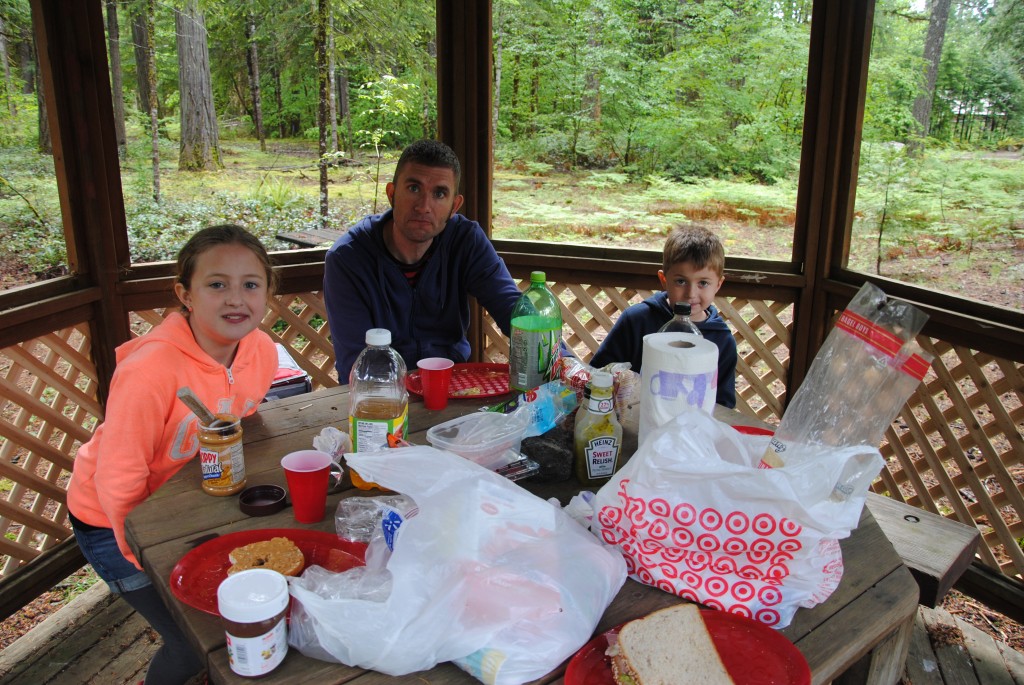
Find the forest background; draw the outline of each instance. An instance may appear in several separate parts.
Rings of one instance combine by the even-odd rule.
[[[679,3],[674,0],[494,0],[494,237],[658,247],[672,224],[703,220],[721,233],[729,254],[790,260],[809,36],[811,0],[738,0]],[[397,151],[414,139],[436,135],[436,92],[433,2],[343,0],[223,2],[219,0],[105,0],[111,77],[130,240],[134,261],[171,259],[186,237],[203,225],[224,221],[241,222],[275,248],[288,248],[274,236],[318,226],[341,228],[385,206],[381,187],[390,177]],[[879,0],[876,10],[851,257],[853,267],[1024,309],[1024,175],[1019,152],[1024,140],[1024,4],[1007,0]],[[38,93],[28,0],[0,0],[0,59],[4,68],[0,123],[0,269],[5,287],[68,271],[43,103]]]

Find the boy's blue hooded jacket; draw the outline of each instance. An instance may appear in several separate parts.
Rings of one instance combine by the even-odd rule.
[[[673,317],[666,291],[660,291],[643,301],[633,305],[623,312],[589,363],[597,369],[614,362],[630,362],[634,371],[641,372],[644,335],[656,332]],[[715,344],[719,348],[718,369],[718,382],[716,402],[728,408],[735,408],[735,372],[737,361],[737,346],[732,333],[716,308],[712,304],[708,311],[708,319],[695,323],[705,338]]]

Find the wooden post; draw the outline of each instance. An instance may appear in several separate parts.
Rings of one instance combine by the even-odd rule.
[[[90,318],[91,349],[99,377],[99,397],[105,401],[115,363],[114,348],[129,338],[128,318],[116,289],[120,276],[127,271],[130,259],[105,44],[101,0],[87,0],[71,3],[54,0],[31,0],[36,44],[53,145],[54,163],[63,219],[70,271],[81,279],[81,286],[98,288],[99,297],[93,304],[94,315]]]
[[[465,198],[462,214],[479,222],[487,234],[491,234],[492,176],[492,153],[491,108],[492,102],[491,3],[471,0],[436,0],[437,36],[438,127],[440,140],[450,145],[459,157],[462,167],[461,191]],[[474,362],[480,360],[484,344],[481,309],[474,305],[469,337]]]

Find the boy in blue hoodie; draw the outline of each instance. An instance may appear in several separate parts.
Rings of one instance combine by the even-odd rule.
[[[724,281],[724,248],[720,240],[709,230],[699,225],[674,228],[667,238],[663,252],[663,269],[657,272],[663,290],[632,306],[623,312],[589,363],[597,369],[613,362],[630,362],[634,371],[641,372],[644,336],[656,332],[673,317],[674,302],[690,302],[692,319],[704,337],[719,347],[717,403],[729,408],[735,408],[735,372],[737,361],[737,347],[733,335],[712,301]]]

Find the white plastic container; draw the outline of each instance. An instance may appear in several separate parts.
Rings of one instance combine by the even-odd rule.
[[[268,569],[250,569],[230,575],[220,583],[217,590],[218,608],[224,626],[231,670],[240,676],[255,677],[267,674],[279,665],[288,651],[286,620],[289,603],[288,582],[282,574]]]
[[[427,431],[427,441],[434,447],[452,452],[491,470],[495,470],[521,459],[520,447],[529,419],[524,413],[503,414],[492,412],[477,412],[436,425]]]

